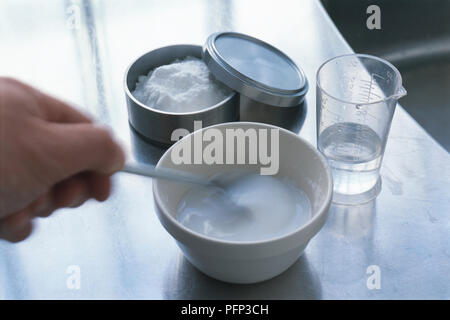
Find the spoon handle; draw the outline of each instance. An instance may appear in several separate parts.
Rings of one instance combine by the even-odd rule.
[[[144,176],[155,178],[159,178],[200,185],[206,186],[211,185],[211,183],[208,178],[198,175],[175,169],[167,168],[157,168],[152,165],[137,163],[126,163],[124,167],[120,171],[124,172]]]

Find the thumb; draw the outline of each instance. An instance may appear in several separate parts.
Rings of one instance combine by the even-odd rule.
[[[124,164],[125,158],[123,150],[113,139],[109,131],[104,128],[89,123],[61,124],[54,123],[46,127],[50,130],[52,138],[48,140],[48,149],[46,152],[49,157],[48,161],[54,168],[54,182],[60,181],[73,175],[81,172],[90,171],[108,175],[120,170]]]

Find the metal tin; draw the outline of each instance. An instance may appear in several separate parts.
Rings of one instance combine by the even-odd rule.
[[[128,109],[129,121],[132,127],[139,133],[154,142],[164,145],[168,145],[174,143],[171,138],[174,130],[181,128],[187,129],[191,133],[194,129],[194,121],[198,120],[202,121],[202,126],[204,127],[220,123],[235,121],[239,118],[239,95],[234,91],[224,100],[215,105],[205,109],[193,112],[180,113],[168,112],[153,108],[142,103],[135,98],[131,93],[134,89],[139,76],[143,75],[147,75],[149,71],[159,66],[171,63],[177,59],[182,59],[188,56],[201,58],[202,54],[202,47],[197,45],[172,45],[153,50],[141,56],[130,65],[125,74],[124,87]]]
[[[258,39],[243,34],[232,32],[219,32],[209,36],[203,48],[203,59],[216,79],[232,89],[249,98],[264,104],[281,107],[297,106],[302,102],[308,89],[308,82],[304,73],[288,56],[276,48]]]

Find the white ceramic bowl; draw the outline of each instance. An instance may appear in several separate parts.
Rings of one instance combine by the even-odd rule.
[[[290,267],[300,256],[311,239],[323,226],[327,218],[332,196],[332,179],[329,167],[325,159],[311,144],[289,131],[280,128],[265,124],[246,122],[235,122],[216,125],[198,130],[179,141],[174,145],[163,155],[158,163],[158,167],[165,167],[183,170],[207,176],[211,176],[219,172],[245,168],[247,171],[259,172],[260,165],[238,165],[174,164],[170,155],[177,144],[186,143],[188,137],[194,138],[203,133],[204,129],[215,128],[223,133],[229,128],[279,129],[279,171],[277,175],[290,177],[308,195],[312,209],[312,216],[306,224],[291,232],[279,237],[263,241],[245,242],[219,240],[202,235],[187,228],[178,222],[175,216],[178,204],[185,193],[192,187],[191,185],[160,179],[153,179],[153,189],[156,212],[163,226],[174,238],[188,260],[201,271],[212,277],[223,281],[235,283],[253,283],[266,280],[278,275]]]

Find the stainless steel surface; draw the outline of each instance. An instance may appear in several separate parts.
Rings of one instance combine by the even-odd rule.
[[[212,280],[197,271],[185,260],[173,240],[159,223],[152,206],[152,179],[120,173],[114,177],[114,191],[110,199],[103,203],[89,202],[77,209],[64,209],[48,218],[36,220],[34,235],[20,244],[0,243],[0,298],[74,298],[160,299],[219,298],[282,298],[301,299],[360,298],[364,299],[393,298],[450,298],[450,156],[401,107],[397,107],[395,113],[382,167],[383,188],[376,200],[362,206],[348,207],[332,206],[328,221],[295,265],[275,279],[255,285],[231,285]],[[311,82],[320,64],[331,57],[352,51],[316,0],[288,1],[274,5],[272,1],[94,1],[46,1],[45,7],[38,1],[0,1],[0,67],[1,73],[15,76],[80,106],[91,106],[90,112],[100,121],[110,126],[127,149],[129,157],[142,162],[155,163],[162,153],[161,149],[145,142],[130,129],[127,119],[126,103],[123,94],[123,75],[129,62],[140,53],[169,44],[186,43],[202,43],[207,36],[216,31],[233,30],[251,35],[269,42],[284,52],[303,68]],[[304,121],[296,130],[300,136],[315,144],[315,85],[306,96]],[[372,265],[379,266],[381,289],[369,289],[367,285]],[[79,13],[79,25],[71,23],[71,12]],[[69,285],[79,271],[80,287]],[[386,27],[382,34],[393,32]]]
[[[375,1],[382,12],[381,30],[370,30],[364,27],[365,21],[369,15],[365,14],[366,8],[374,2],[370,0],[348,0],[344,1],[322,0],[327,10],[339,29],[352,47],[356,52],[372,54],[385,58],[399,68],[403,78],[404,85],[409,94],[402,100],[402,105],[446,150],[450,152],[450,128],[448,124],[450,115],[450,0],[417,0],[413,2],[406,0],[387,0]]]
[[[303,100],[308,88],[308,82],[303,72],[291,59],[278,49],[265,42],[250,36],[234,32],[218,32],[209,36],[203,50],[203,59],[216,79],[243,95],[261,103],[281,107],[289,107],[299,105]]]
[[[200,111],[181,113],[168,112],[147,106],[136,99],[131,93],[134,89],[139,76],[148,74],[150,70],[162,65],[168,64],[177,59],[181,59],[190,56],[201,58],[201,46],[195,45],[172,45],[156,49],[146,53],[134,61],[126,71],[124,84],[130,123],[139,133],[151,140],[163,144],[168,145],[173,143],[172,134],[176,129],[185,129],[191,132],[194,130],[194,121],[201,121],[204,127],[224,122],[228,122],[237,120],[239,116],[239,104],[238,96],[235,92],[231,92],[229,96],[221,102],[215,105]]]
[[[139,175],[147,177],[165,179],[194,184],[205,186],[212,185],[211,181],[207,177],[203,177],[198,175],[191,174],[184,171],[165,168],[158,167],[158,169],[154,165],[138,163],[126,163],[120,171],[123,172]]]

